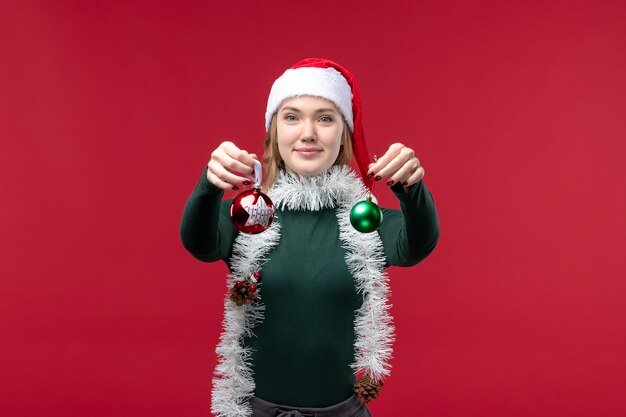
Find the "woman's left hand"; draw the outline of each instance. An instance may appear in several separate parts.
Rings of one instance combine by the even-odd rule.
[[[385,154],[374,163],[370,164],[368,175],[378,181],[384,178],[388,178],[387,183],[390,186],[397,183],[401,183],[406,189],[420,181],[424,176],[425,172],[413,150],[400,143],[394,143],[389,148]]]

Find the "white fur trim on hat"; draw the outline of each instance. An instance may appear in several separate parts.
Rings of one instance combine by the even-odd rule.
[[[301,67],[294,69],[289,69],[274,82],[269,96],[265,118],[266,122],[266,130],[268,130],[272,117],[284,100],[297,96],[314,96],[326,99],[334,103],[343,115],[352,132],[354,129],[352,102],[353,97],[351,89],[346,80],[335,68]]]

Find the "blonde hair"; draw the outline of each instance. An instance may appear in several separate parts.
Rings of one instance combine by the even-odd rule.
[[[263,162],[265,173],[264,173],[262,189],[266,193],[272,186],[278,177],[279,171],[284,168],[284,162],[281,157],[279,152],[277,140],[277,116],[275,112],[272,118],[264,140],[264,150],[262,162]],[[349,165],[352,159],[353,152],[352,149],[352,134],[349,127],[345,121],[343,121],[343,129],[341,139],[341,146],[336,160],[333,165]]]

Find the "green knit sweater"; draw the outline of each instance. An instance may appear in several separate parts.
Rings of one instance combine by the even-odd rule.
[[[286,405],[306,407],[324,407],[343,401],[351,395],[355,378],[351,365],[355,358],[355,336],[354,325],[355,311],[361,306],[362,298],[356,291],[354,281],[344,261],[345,252],[340,241],[335,209],[323,209],[319,211],[277,210],[276,217],[281,226],[280,241],[269,254],[269,261],[262,266],[262,298],[266,309],[264,322],[254,328],[255,337],[245,339],[243,343],[253,349],[252,363],[256,388],[255,395],[268,401]],[[423,259],[434,249],[439,237],[439,224],[432,196],[421,181],[405,193],[401,186],[391,187],[399,201],[401,210],[383,209],[383,221],[378,231],[382,240],[387,265],[411,266]],[[229,216],[231,200],[222,201],[223,191],[212,185],[207,179],[205,170],[186,204],[181,223],[181,235],[184,246],[197,259],[208,262],[222,260],[229,264],[234,240],[237,235]]]

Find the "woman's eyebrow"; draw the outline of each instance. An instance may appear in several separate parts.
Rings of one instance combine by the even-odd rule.
[[[300,113],[302,111],[299,109],[294,107],[288,106],[286,106],[282,108],[281,111],[291,111]]]
[[[335,113],[336,111],[335,109],[331,108],[321,108],[316,111],[316,113]]]

